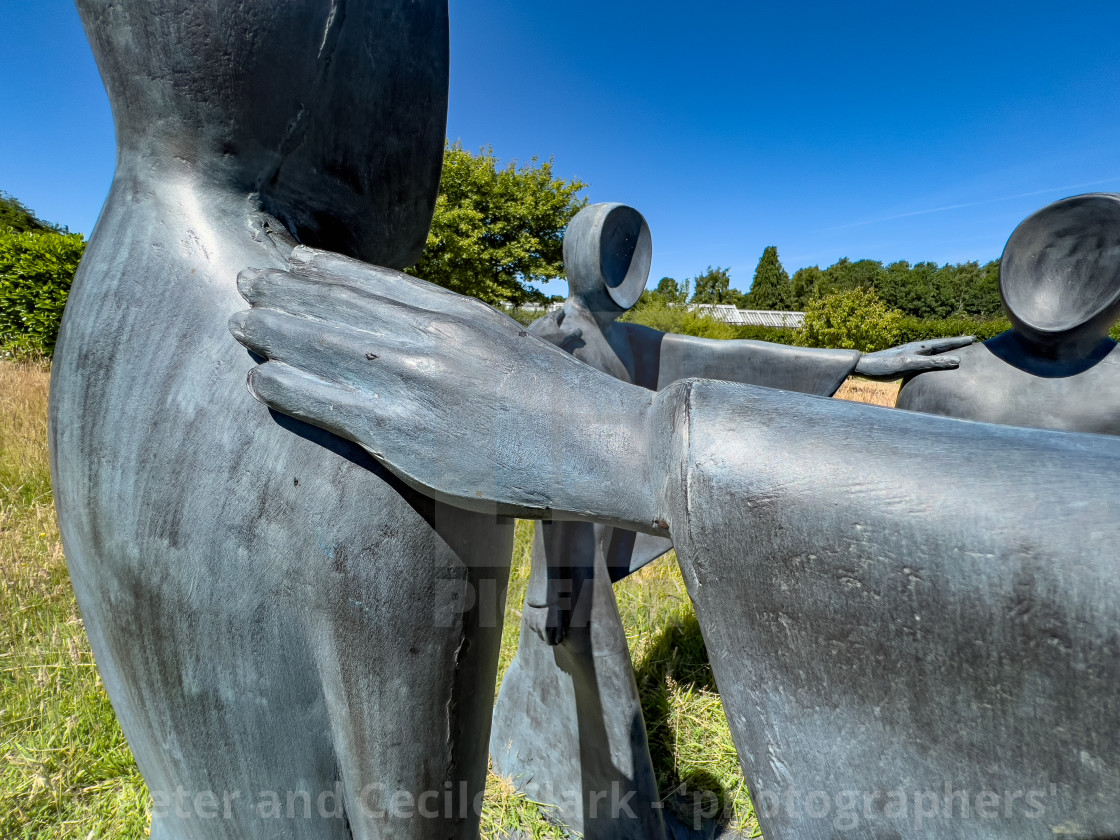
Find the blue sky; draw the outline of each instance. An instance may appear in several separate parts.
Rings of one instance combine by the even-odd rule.
[[[1120,191],[1120,114],[1111,95],[1120,88],[1120,3],[768,3],[716,0],[693,4],[628,0],[570,0],[564,4],[506,0],[452,0],[452,79],[448,134],[471,149],[490,143],[501,158],[554,157],[556,174],[586,180],[593,201],[623,201],[640,209],[650,222],[656,247],[650,282],[662,276],[689,277],[711,265],[730,266],[734,285],[746,289],[764,246],[775,244],[787,269],[832,263],[841,257],[941,262],[996,258],[1017,222],[1049,201],[1083,191]],[[70,0],[1,0],[0,63],[5,83],[0,92],[0,189],[15,195],[44,217],[90,233],[109,185],[114,161],[112,119],[76,13]]]

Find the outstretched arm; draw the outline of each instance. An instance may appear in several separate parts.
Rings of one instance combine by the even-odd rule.
[[[660,345],[660,361],[657,385],[659,389],[686,378],[700,378],[764,386],[784,390],[830,397],[857,367],[861,354],[854,350],[836,350],[796,347],[760,341],[707,339],[670,333],[665,335]]]
[[[969,492],[975,506],[960,510],[961,527],[976,527],[993,516],[1003,530],[1033,527],[1007,501],[1023,479],[1023,465],[1031,465],[1034,487],[1063,486],[1064,514],[1100,497],[1100,487],[1117,481],[1096,476],[1097,489],[1078,496],[1078,477],[1099,466],[1109,475],[1120,460],[1120,444],[1113,438],[997,427],[843,404],[746,386],[686,380],[658,393],[617,381],[530,334],[512,319],[481,303],[396,272],[301,247],[294,252],[289,271],[245,272],[238,284],[254,308],[231,319],[233,334],[267,362],[250,373],[249,388],[268,405],[359,443],[407,483],[459,506],[533,518],[582,518],[688,540],[699,517],[732,517],[710,475],[731,475],[743,492],[733,504],[770,512],[793,527],[772,488],[812,490],[838,506],[907,511],[892,525],[901,534],[917,534],[919,519],[909,515],[929,504],[922,492],[926,461],[952,486],[968,485],[979,459],[985,459],[985,480]],[[864,453],[868,443],[909,454],[908,466],[882,473],[873,490],[837,453],[857,448]],[[1009,472],[998,468],[999,459],[1019,465]],[[1042,453],[1065,453],[1037,464]],[[696,534],[714,532],[715,520]]]
[[[757,385],[822,396],[831,396],[852,373],[870,378],[889,380],[930,370],[952,369],[959,366],[959,357],[940,354],[972,344],[975,338],[967,336],[910,343],[874,353],[862,354],[855,350],[804,348],[761,341],[708,339],[676,334],[664,334],[659,343],[660,360],[657,387],[662,388],[673,382],[692,377]],[[634,340],[644,341],[644,334],[635,333]]]
[[[957,369],[960,362],[959,357],[940,355],[949,351],[962,348],[975,342],[975,336],[959,336],[909,343],[877,352],[862,355],[854,372],[867,378],[888,381],[928,371]]]

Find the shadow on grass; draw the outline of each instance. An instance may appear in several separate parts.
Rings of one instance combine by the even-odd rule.
[[[682,711],[681,698],[703,693],[716,695],[717,690],[706,648],[696,616],[690,608],[676,612],[646,652],[635,670],[647,729],[650,750],[659,787],[670,810],[689,828],[726,827],[733,817],[735,793],[716,774],[681,759],[685,740],[712,737],[711,712],[703,711],[693,717]],[[722,717],[721,708],[713,713]]]

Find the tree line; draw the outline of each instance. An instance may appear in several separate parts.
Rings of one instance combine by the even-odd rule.
[[[1000,316],[1002,312],[999,290],[999,261],[995,260],[982,264],[975,261],[957,264],[893,262],[888,264],[868,259],[853,261],[845,257],[825,269],[815,266],[801,268],[791,276],[781,264],[776,246],[767,246],[759,260],[750,289],[746,294],[730,287],[731,277],[728,268],[711,267],[694,278],[681,282],[669,277],[664,277],[650,294],[667,303],[731,304],[743,309],[805,311],[814,300],[859,289],[872,292],[887,308],[912,317],[942,319],[961,316],[986,319]]]

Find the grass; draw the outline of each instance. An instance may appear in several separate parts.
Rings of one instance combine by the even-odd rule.
[[[835,395],[836,398],[889,407],[894,407],[901,385],[901,380],[883,383],[856,377],[852,377],[844,383]]]
[[[100,682],[69,583],[54,514],[46,442],[47,370],[43,365],[0,363],[0,838],[53,838],[144,837],[148,821],[148,796]]]
[[[69,840],[145,837],[150,816],[150,801],[100,681],[69,582],[55,518],[50,484],[46,425],[48,370],[44,365],[0,362],[0,837]],[[660,788],[672,810],[689,821],[693,790],[713,790],[722,799],[724,824],[757,837],[757,825],[693,610],[672,556],[648,566],[615,587],[633,658]],[[533,840],[568,837],[564,831],[545,820],[543,810],[504,780],[490,775],[482,820],[484,838],[500,838],[513,831]],[[505,674],[517,645],[521,607],[528,578],[532,525],[524,521],[518,527],[499,674]],[[891,405],[898,386],[853,380],[837,396]]]

